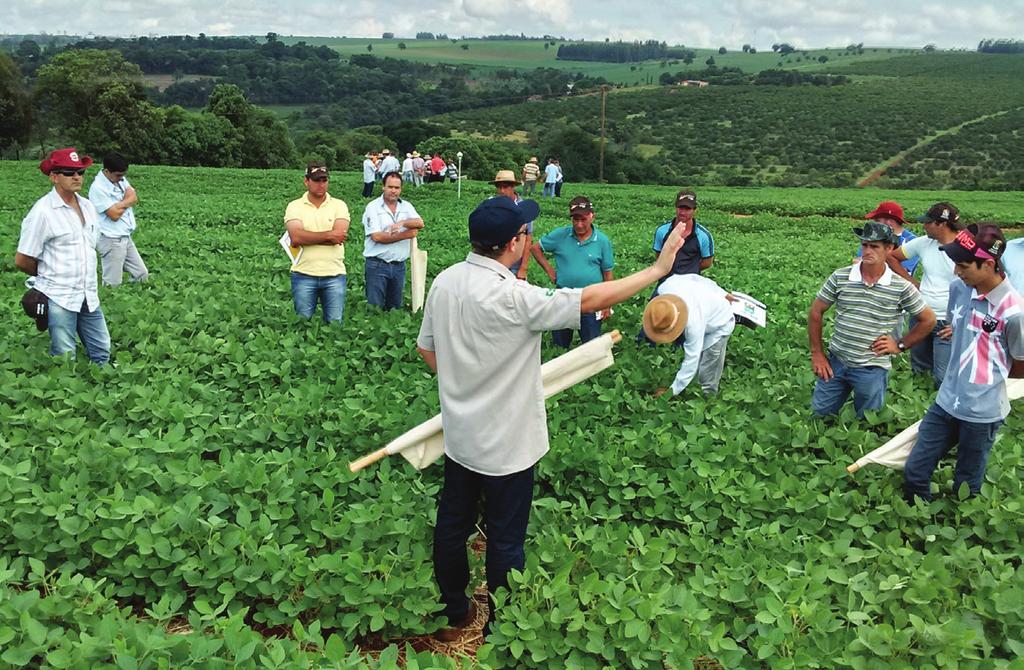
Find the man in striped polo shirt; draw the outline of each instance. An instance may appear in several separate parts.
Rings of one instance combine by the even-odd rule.
[[[917,288],[891,271],[886,264],[886,258],[896,241],[891,229],[883,223],[868,221],[863,228],[852,229],[861,241],[862,257],[860,263],[834,271],[817,294],[808,316],[808,331],[813,369],[818,378],[812,396],[812,411],[819,416],[838,414],[852,390],[857,418],[863,418],[865,411],[883,407],[891,356],[904,352],[930,334],[936,322],[935,312],[926,305]],[[834,303],[836,307],[835,327],[827,355],[823,348],[822,329],[823,315]],[[904,310],[916,318],[916,325],[902,338],[898,340],[891,335]]]

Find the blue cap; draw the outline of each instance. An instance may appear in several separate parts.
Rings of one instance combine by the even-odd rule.
[[[506,196],[498,196],[483,200],[469,216],[469,236],[471,241],[488,247],[495,248],[505,244],[516,236],[524,224],[534,220],[538,217],[540,209],[537,201],[524,199],[517,202]]]

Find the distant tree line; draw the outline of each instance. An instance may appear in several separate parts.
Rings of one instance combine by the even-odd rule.
[[[689,63],[695,58],[695,52],[684,47],[668,47],[667,43],[654,40],[629,42],[588,42],[561,44],[555,57],[560,60],[572,60],[622,63],[673,59],[683,60]]]
[[[1006,39],[985,39],[980,41],[978,46],[977,51],[983,53],[1000,53],[1007,54],[1024,53],[1024,40]]]
[[[702,70],[664,73],[659,77],[659,84],[664,85],[671,85],[687,80],[700,80],[715,85],[745,85],[790,86],[806,85],[819,86],[833,86],[849,83],[848,77],[841,75],[815,74],[792,70],[770,69],[754,74],[747,73],[738,68],[710,66]]]
[[[117,50],[129,61],[136,63],[145,74],[166,74],[183,73],[200,75],[227,76],[232,69],[245,68],[254,76],[264,76],[273,62],[308,62],[315,65],[341,61],[340,54],[326,46],[312,47],[303,42],[290,46],[279,41],[275,33],[269,33],[265,42],[261,44],[252,38],[228,37],[207,37],[201,33],[198,37],[186,36],[123,38],[97,38],[68,45],[65,49],[86,49]]]

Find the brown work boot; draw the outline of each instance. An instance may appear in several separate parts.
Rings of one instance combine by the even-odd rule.
[[[459,639],[466,630],[475,620],[477,616],[477,607],[475,601],[470,599],[469,609],[465,617],[460,621],[455,623],[448,627],[440,629],[434,633],[434,638],[442,642],[453,642]]]

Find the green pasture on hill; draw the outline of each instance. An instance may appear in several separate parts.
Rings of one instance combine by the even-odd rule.
[[[100,289],[117,367],[51,360],[46,338],[19,311],[24,278],[12,264],[21,218],[50,185],[32,163],[1,161],[0,302],[8,307],[0,341],[0,660],[3,667],[148,668],[394,668],[402,650],[407,668],[469,668],[473,663],[403,643],[440,626],[429,550],[440,468],[417,472],[397,456],[355,476],[345,466],[437,412],[436,383],[414,351],[420,315],[371,310],[363,299],[358,173],[334,173],[330,191],[350,204],[355,226],[346,252],[348,289],[343,327],[296,321],[291,309],[287,259],[278,245],[285,205],[303,191],[300,171],[132,166],[130,176],[140,195],[136,241],[152,273],[148,284]],[[734,333],[719,397],[707,400],[691,388],[675,401],[649,395],[672,378],[680,362],[678,351],[635,345],[645,294],[619,306],[610,325],[624,332],[613,367],[547,402],[551,452],[539,463],[525,568],[501,594],[497,624],[474,667],[690,669],[699,657],[727,668],[1020,669],[1024,650],[1024,571],[1020,561],[1024,508],[1024,423],[1017,407],[993,449],[981,497],[958,502],[949,461],[936,471],[937,501],[913,508],[902,502],[900,473],[872,466],[848,476],[844,466],[920,418],[935,394],[930,381],[896,360],[886,408],[858,422],[849,408],[830,425],[809,418],[812,375],[804,327],[808,305],[830,270],[848,263],[856,245],[850,227],[881,199],[897,198],[912,213],[949,198],[971,219],[1019,220],[1021,193],[700,187],[698,217],[716,236],[715,264],[708,274],[723,286],[759,296],[769,307],[769,328]],[[613,241],[618,277],[650,262],[653,229],[672,214],[673,187],[581,185],[569,182],[560,201],[543,201],[537,234],[567,223],[567,199],[585,193],[595,201],[598,225]],[[429,278],[467,255],[466,216],[491,187],[467,181],[460,201],[448,183],[406,191],[428,225],[418,241],[430,253]],[[375,661],[355,649],[368,639],[399,640]],[[558,354],[546,337],[543,358]],[[529,280],[547,283],[534,265]],[[484,559],[471,558],[479,580]]]
[[[492,68],[522,68],[553,67],[582,73],[589,76],[602,76],[611,82],[631,85],[647,83],[649,76],[656,84],[661,72],[704,68],[706,60],[712,56],[719,67],[736,67],[748,72],[781,67],[811,71],[829,70],[839,65],[864,61],[885,60],[912,50],[881,47],[864,49],[863,53],[848,52],[844,49],[815,49],[782,56],[769,50],[752,54],[744,53],[739,45],[722,56],[717,49],[693,49],[696,55],[692,65],[678,64],[662,66],[660,61],[647,61],[639,63],[610,63],[562,60],[556,59],[557,45],[544,48],[545,40],[433,40],[332,37],[282,36],[280,40],[288,44],[304,41],[313,46],[326,45],[344,55],[371,53],[376,56],[397,58],[417,62],[462,64]],[[818,62],[821,55],[829,60],[825,63]],[[372,46],[372,52],[367,52],[367,46]]]

